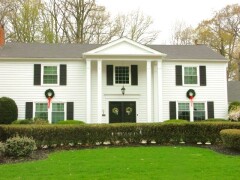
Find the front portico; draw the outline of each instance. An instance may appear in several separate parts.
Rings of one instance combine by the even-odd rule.
[[[117,108],[119,112],[119,118],[129,114],[129,110],[132,110],[126,105],[130,103],[135,104],[134,112],[136,116],[136,122],[157,122],[162,121],[162,61],[166,54],[161,53],[150,48],[135,42],[126,38],[123,38],[83,54],[84,59],[86,60],[86,115],[87,123],[110,123],[111,114],[113,108]],[[126,91],[124,95],[122,94],[121,90],[124,85]],[[131,118],[128,122],[132,122]],[[115,102],[116,107],[113,107]]]

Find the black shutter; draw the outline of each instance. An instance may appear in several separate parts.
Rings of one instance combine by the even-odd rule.
[[[67,102],[67,120],[74,120],[74,102]]]
[[[206,86],[206,66],[200,66],[200,86]]]
[[[138,66],[136,65],[131,65],[131,85],[138,85]]]
[[[169,109],[170,119],[176,119],[176,102],[172,101],[170,102],[169,103]]]
[[[34,85],[41,85],[41,64],[34,64]]]
[[[113,85],[113,65],[107,65],[107,74],[106,72],[107,78],[106,76],[107,81],[107,85]]]
[[[61,64],[60,67],[60,85],[67,85],[67,65],[63,64]]]
[[[32,119],[33,117],[33,102],[26,102],[25,113],[25,119]]]
[[[176,65],[175,71],[176,81],[176,85],[178,86],[182,86],[182,66],[180,65]]]
[[[213,118],[214,118],[214,102],[207,102],[207,107],[208,115],[208,119]]]

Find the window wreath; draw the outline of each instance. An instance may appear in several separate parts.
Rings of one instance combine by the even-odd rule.
[[[196,94],[195,90],[191,89],[189,89],[186,94],[186,96],[190,99],[191,105],[192,107],[193,103],[193,99],[196,95]]]
[[[195,90],[191,89],[189,89],[186,94],[186,95],[189,99],[193,99],[196,95],[196,94]]]
[[[45,92],[45,96],[48,100],[48,109],[50,106],[51,100],[54,96],[55,94],[53,90],[51,89],[47,89]]]

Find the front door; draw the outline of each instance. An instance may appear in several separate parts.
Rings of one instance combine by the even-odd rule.
[[[132,122],[132,123],[136,122],[136,102],[134,101],[128,102],[129,101],[125,102],[109,102],[109,123],[115,123]]]

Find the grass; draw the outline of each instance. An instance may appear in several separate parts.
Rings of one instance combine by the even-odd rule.
[[[230,156],[217,153],[208,149],[193,147],[186,147],[180,146],[172,147],[137,147],[115,148],[105,148],[93,149],[77,150],[57,152],[50,154],[48,159],[33,162],[29,162],[14,164],[10,164],[0,165],[0,179],[55,179],[136,179],[186,179],[237,179],[240,175],[239,166],[240,168],[240,156]]]

